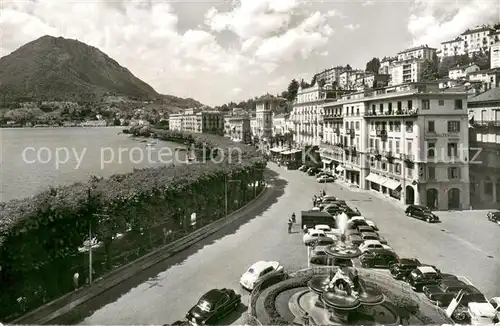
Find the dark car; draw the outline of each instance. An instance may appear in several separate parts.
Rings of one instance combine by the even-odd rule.
[[[436,302],[437,305],[442,306],[448,306],[456,295],[461,291],[466,296],[475,297],[483,295],[478,289],[473,286],[459,280],[453,280],[449,279],[444,281],[437,285],[428,285],[423,287],[423,292],[429,300]]]
[[[234,290],[225,288],[221,289],[212,289],[203,295],[195,306],[190,309],[186,315],[186,319],[193,325],[202,325],[215,323],[230,313],[238,308],[241,303],[241,295],[236,294]]]
[[[370,226],[366,224],[366,221],[365,224],[361,224],[357,226],[357,228],[360,233],[368,232],[372,232],[377,234],[374,229]]]
[[[410,258],[402,258],[397,261],[397,262],[390,266],[390,272],[391,274],[395,279],[402,280],[406,279],[412,270],[422,265],[418,259]]]
[[[310,169],[309,169],[307,173],[309,174],[307,175],[313,176],[320,172],[321,170],[318,168],[312,168]]]
[[[388,250],[384,250],[380,250],[366,253],[361,256],[360,259],[362,267],[369,268],[389,268],[393,264],[398,261],[398,256],[393,252]]]
[[[421,265],[410,272],[406,280],[412,288],[416,291],[421,291],[424,286],[430,285],[434,285],[439,284],[441,278],[441,274],[438,270],[431,266],[427,266]]]
[[[410,205],[406,208],[405,213],[406,215],[412,217],[428,222],[428,223],[439,222],[439,218],[427,207],[422,205]]]
[[[353,244],[351,245],[357,246],[361,245],[364,241],[359,234],[355,233],[354,233],[347,236],[347,241],[351,242]]]
[[[491,211],[487,213],[487,216],[488,220],[496,223],[500,223],[500,211]]]

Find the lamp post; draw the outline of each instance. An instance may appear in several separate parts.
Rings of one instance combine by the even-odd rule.
[[[226,176],[225,181],[225,216],[227,219],[228,213],[228,183],[239,183],[242,181],[240,180],[229,179],[229,181]]]
[[[89,284],[93,283],[92,282],[93,270],[92,265],[92,225],[91,221],[93,220],[90,220],[89,223]],[[109,215],[103,214],[93,214],[93,218],[94,217],[98,218],[98,223],[100,220],[101,219],[109,219]]]

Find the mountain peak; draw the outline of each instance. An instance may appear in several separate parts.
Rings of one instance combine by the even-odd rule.
[[[22,46],[7,56],[0,58],[0,96],[5,96],[10,100],[22,98],[62,100],[88,100],[97,99],[105,94],[112,94],[144,99],[150,99],[162,97],[151,86],[134,76],[131,72],[97,48],[77,40],[45,35]]]

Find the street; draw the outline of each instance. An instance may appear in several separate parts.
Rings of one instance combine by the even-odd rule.
[[[289,171],[270,162],[269,168],[280,174],[280,180],[273,181],[273,187],[284,188],[284,194],[266,210],[254,218],[250,216],[247,222],[231,233],[223,236],[217,234],[186,251],[166,265],[147,281],[127,291],[119,287],[107,296],[117,300],[108,304],[106,299],[97,299],[78,308],[70,319],[62,319],[54,322],[109,325],[128,324],[169,324],[183,318],[188,309],[197,302],[200,296],[210,289],[226,287],[234,289],[241,294],[243,303],[248,304],[248,294],[238,283],[240,277],[250,265],[259,260],[278,260],[288,271],[307,267],[307,252],[302,242],[300,227],[296,225],[294,234],[287,234],[287,219],[294,211],[300,223],[300,211],[311,208],[311,197],[325,187],[300,171]],[[377,223],[381,233],[401,257],[415,257],[426,263],[434,264],[444,272],[465,276],[489,297],[500,295],[500,227],[485,218],[485,212],[441,212],[437,214],[443,222],[438,224],[430,224],[405,216],[402,209],[369,192],[353,191],[334,183],[327,185],[327,193],[345,200],[353,207],[357,207],[365,217]],[[225,323],[243,324],[244,306],[241,311]]]

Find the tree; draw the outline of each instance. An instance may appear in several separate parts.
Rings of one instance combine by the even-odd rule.
[[[365,71],[375,73],[373,74],[378,74],[378,72],[380,68],[380,62],[379,58],[375,58],[375,57],[366,63],[366,66]]]
[[[287,100],[291,102],[296,98],[299,87],[299,82],[295,79],[293,79],[290,83],[287,90],[288,95]]]
[[[311,84],[310,86],[307,82],[306,83],[304,79],[301,79],[301,80],[300,84],[301,88],[307,88],[311,86]]]
[[[352,70],[352,68],[348,63],[345,68],[348,70]]]
[[[439,78],[438,67],[435,63],[430,60],[425,60],[423,64],[422,70],[421,72],[420,79],[423,81],[433,81],[438,79]]]
[[[310,83],[311,86],[314,86],[316,84],[317,80],[317,75],[314,75]]]

